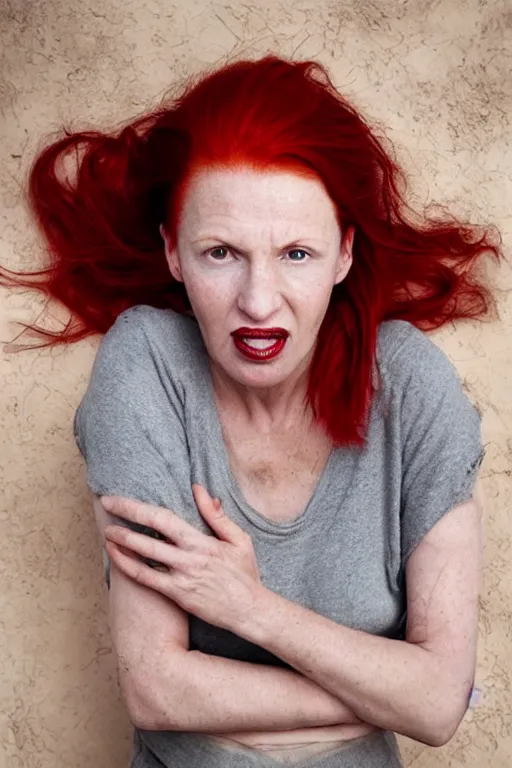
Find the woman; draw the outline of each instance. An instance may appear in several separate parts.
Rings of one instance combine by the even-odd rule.
[[[74,427],[105,548],[111,629],[123,696],[135,728],[132,767],[299,766],[376,768],[401,765],[394,731],[434,746],[449,741],[467,709],[475,669],[481,516],[472,495],[482,452],[479,416],[466,397],[453,366],[423,332],[458,318],[483,318],[493,301],[487,288],[476,280],[472,267],[488,252],[501,256],[489,234],[447,219],[406,220],[398,184],[401,174],[363,120],[337,93],[321,65],[272,57],[230,64],[188,83],[180,98],[125,127],[117,137],[94,132],[71,134],[41,152],[30,176],[31,202],[56,259],[40,285],[81,317],[83,329],[53,337],[52,344],[76,340],[92,332],[104,333]],[[56,177],[56,160],[85,143],[74,184]]]

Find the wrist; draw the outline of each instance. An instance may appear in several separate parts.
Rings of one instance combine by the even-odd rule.
[[[232,630],[237,634],[246,640],[262,647],[265,647],[265,643],[278,623],[282,609],[281,604],[284,598],[267,588],[261,584],[256,591],[252,607],[240,621],[238,627]]]

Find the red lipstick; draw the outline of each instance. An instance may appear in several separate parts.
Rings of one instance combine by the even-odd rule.
[[[233,340],[236,348],[245,358],[252,361],[263,362],[273,359],[278,356],[285,346],[289,332],[282,328],[255,328],[241,327],[232,333]],[[255,347],[250,344],[250,339],[262,339],[270,342],[263,347]]]

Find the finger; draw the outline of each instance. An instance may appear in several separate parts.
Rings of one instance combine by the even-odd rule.
[[[123,526],[110,525],[105,527],[104,531],[105,539],[132,551],[141,557],[156,561],[168,567],[179,569],[186,559],[178,547],[168,543],[157,540],[146,535],[135,532]]]
[[[105,546],[112,561],[121,572],[138,583],[161,593],[174,600],[174,596],[172,588],[171,575],[168,571],[163,572],[144,564],[139,560],[127,555],[114,543],[107,540]]]
[[[107,548],[107,545],[114,547],[120,552],[127,557],[132,559],[136,559],[140,556],[137,553],[130,549],[123,547],[123,546],[108,539],[105,539],[105,545]],[[142,558],[143,562],[150,567],[159,569],[165,572],[169,572],[168,566],[161,563],[157,561]]]
[[[161,533],[167,538],[185,549],[191,548],[204,534],[182,519],[171,510],[127,497],[111,496],[113,497],[101,497],[101,501],[105,509],[119,517],[143,525],[148,526]]]
[[[198,484],[192,484],[193,495],[200,512],[201,512],[210,526],[221,540],[229,542],[238,545],[247,542],[248,534],[226,515],[221,504],[215,505],[214,501],[210,495],[204,487]]]

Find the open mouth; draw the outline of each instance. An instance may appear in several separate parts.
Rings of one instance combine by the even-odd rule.
[[[276,358],[283,350],[289,333],[282,329],[238,329],[240,330],[232,334],[235,346],[240,353],[247,359],[254,361],[265,361]]]
[[[246,345],[254,349],[262,350],[271,348],[279,339],[275,337],[258,338],[246,337],[237,337]]]

